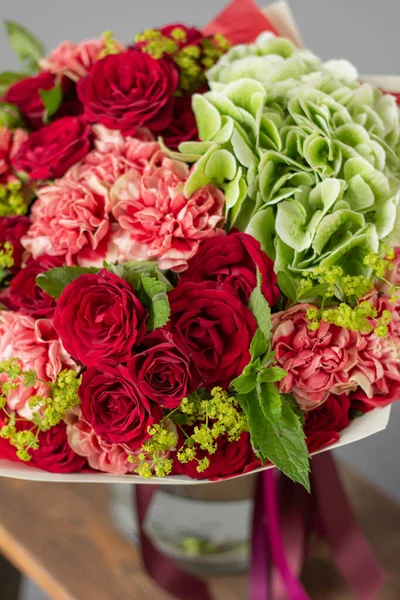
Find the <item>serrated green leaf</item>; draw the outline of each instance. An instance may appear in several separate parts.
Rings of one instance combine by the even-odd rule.
[[[63,98],[63,93],[61,85],[58,84],[49,90],[40,89],[39,93],[45,108],[45,117],[46,123],[49,118],[56,114],[62,102]]]
[[[23,120],[20,112],[17,106],[13,104],[5,102],[0,102],[0,127],[6,127],[11,130],[19,127],[23,126]]]
[[[0,75],[0,97],[4,96],[10,87],[19,81],[30,76],[24,73],[10,72],[2,72]]]
[[[149,318],[147,322],[147,328],[151,331],[164,326],[168,321],[170,314],[170,307],[167,292],[167,287],[165,283],[153,277],[141,274],[140,283],[138,290],[138,295],[141,300],[149,309]]]
[[[268,347],[268,343],[264,334],[260,329],[257,329],[252,339],[250,347],[250,353],[253,360],[257,359],[266,353]]]
[[[142,274],[156,279],[163,282],[166,286],[168,291],[173,288],[172,284],[158,267],[157,263],[153,261],[131,261],[124,264],[107,263],[105,262],[103,266],[111,272],[125,280],[136,289],[138,288]]]
[[[37,380],[37,376],[35,371],[33,370],[29,370],[25,372],[24,371],[23,380],[24,385],[26,388],[30,387],[34,387],[36,384]]]
[[[296,415],[288,401],[280,394],[273,384],[264,383],[259,385],[252,392],[238,396],[238,400],[248,419],[250,435],[254,449],[258,452],[263,460],[269,460],[288,477],[301,484],[309,491],[310,487],[309,476],[309,457],[300,417]]]
[[[241,394],[247,394],[251,392],[256,387],[257,381],[257,372],[254,367],[252,363],[251,363],[245,367],[242,374],[231,382],[231,385],[234,389],[236,393]]]
[[[269,342],[271,338],[272,329],[271,314],[271,310],[267,301],[261,291],[261,276],[258,271],[257,281],[258,281],[257,287],[253,291],[250,297],[248,305],[249,308],[253,313],[255,317],[259,328],[264,335],[267,342]]]
[[[9,40],[10,43],[24,67],[31,71],[36,71],[39,67],[39,60],[44,56],[45,52],[44,46],[28,29],[17,23],[12,21],[5,21],[5,25]]]
[[[83,274],[98,273],[99,269],[92,267],[84,268],[86,267],[73,266],[69,267],[54,268],[40,274],[36,278],[36,282],[39,287],[44,290],[47,294],[56,299],[60,297],[65,287]]]
[[[264,369],[258,374],[257,379],[258,383],[264,383],[262,382],[269,383],[278,382],[284,378],[287,374],[287,372],[279,367],[273,367],[268,367]]]

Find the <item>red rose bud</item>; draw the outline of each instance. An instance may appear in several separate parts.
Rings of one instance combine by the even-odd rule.
[[[89,423],[95,432],[104,442],[112,444],[123,444],[132,450],[138,450],[149,437],[148,428],[162,419],[162,409],[155,403],[151,403],[140,395],[136,386],[132,383],[127,368],[120,366],[115,367],[103,366],[98,368],[92,367],[84,372],[79,390],[79,394],[83,419]]]
[[[172,119],[173,103],[173,94],[178,84],[178,72],[172,61],[162,59],[158,61],[145,53],[130,50],[116,55],[109,55],[94,64],[89,74],[78,82],[78,95],[84,107],[84,113],[89,122],[102,124],[110,129],[120,129],[124,135],[133,135],[137,127],[146,127],[158,132],[168,127]]]
[[[3,101],[16,105],[24,119],[25,123],[31,129],[36,130],[44,127],[44,120],[45,108],[40,94],[40,90],[48,91],[54,88],[58,81],[55,75],[49,72],[42,72],[39,75],[20,80],[9,88],[4,96]],[[66,77],[61,78],[61,84],[63,92],[63,101],[54,118],[66,115],[79,114],[82,108],[76,96],[76,85]]]
[[[255,456],[250,441],[249,433],[243,432],[238,441],[231,441],[225,436],[221,436],[216,440],[217,446],[217,450],[213,455],[205,451],[197,450],[195,459],[187,463],[181,464],[175,454],[174,468],[175,472],[181,474],[185,475],[193,479],[218,479],[245,473],[249,472],[258,467],[260,463]],[[210,464],[203,472],[199,473],[197,469],[199,462],[205,458],[209,458]],[[184,447],[185,438],[181,433],[180,436],[178,450]]]
[[[36,283],[36,277],[41,273],[50,269],[63,266],[63,262],[60,258],[43,255],[36,260],[30,258],[25,268],[21,270],[11,282],[10,287],[10,301],[12,308],[33,316],[37,318],[51,318],[54,312],[56,305],[55,300],[41,289]]]
[[[13,246],[13,256],[14,264],[10,272],[17,273],[21,265],[24,252],[24,249],[21,244],[21,239],[27,232],[30,226],[30,221],[28,217],[22,216],[10,216],[8,217],[0,217],[0,245],[1,245],[7,242]]]
[[[189,262],[188,269],[181,276],[180,282],[188,281],[198,283],[206,280],[218,282],[220,284],[224,282],[236,289],[243,301],[247,304],[250,296],[257,283],[257,268],[262,276],[262,291],[270,306],[274,306],[279,298],[280,294],[277,284],[277,279],[273,269],[273,263],[262,250],[258,241],[246,233],[233,233],[223,237],[216,237],[208,240],[203,243],[196,254]]]
[[[180,283],[169,295],[171,310],[170,329],[174,334],[175,341],[192,359],[198,368],[205,385],[209,388],[216,384],[222,387],[228,387],[232,380],[241,374],[244,368],[250,361],[249,347],[257,326],[255,319],[251,311],[243,304],[234,288],[226,284],[220,285],[213,282],[207,281],[202,283]]]
[[[90,149],[91,128],[82,117],[63,117],[33,133],[20,148],[14,158],[12,163],[15,170],[25,172],[34,180],[44,180],[62,177],[69,168],[86,156]]]
[[[166,408],[172,409],[178,406],[183,398],[187,396],[196,389],[198,380],[197,370],[188,357],[175,343],[171,334],[161,330],[157,330],[145,337],[142,345],[146,348],[140,353],[135,355],[128,363],[128,369],[133,381],[144,396],[149,400],[153,401]]]
[[[198,133],[196,121],[191,106],[191,96],[177,96],[174,99],[172,120],[168,127],[159,134],[163,139],[165,144],[172,149],[177,149],[182,142],[189,141],[194,141],[198,139]]]
[[[339,396],[331,394],[327,400],[320,406],[306,413],[304,429],[308,448],[310,453],[315,452],[336,442],[340,439],[340,432],[348,426],[350,421],[349,417],[350,401],[347,394],[343,394]]]
[[[81,276],[66,287],[58,300],[54,318],[54,325],[67,352],[88,367],[102,363],[113,364],[126,362],[133,355],[133,347],[139,343],[145,335],[147,312],[136,296],[132,287],[122,279],[104,269],[97,274],[86,274]]]

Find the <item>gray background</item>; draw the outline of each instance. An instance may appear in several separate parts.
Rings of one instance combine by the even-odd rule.
[[[203,25],[225,5],[225,0],[1,0],[0,14],[1,18],[14,20],[26,25],[45,42],[47,49],[51,49],[63,40],[79,41],[85,38],[97,36],[105,30],[113,30],[116,37],[126,42],[133,40],[135,33],[145,28],[179,21],[189,24]],[[400,74],[399,30],[400,26],[400,0],[291,0],[290,4],[307,45],[324,59],[345,57],[352,61],[362,74]],[[353,465],[388,492],[400,500],[399,458],[400,450],[400,441],[397,429],[400,424],[400,405],[395,405],[392,410],[392,418],[387,431],[341,450],[338,454],[342,459]],[[4,32],[0,30],[0,71],[17,68],[17,62],[8,45]],[[38,600],[42,598],[41,594],[28,584],[23,594],[25,599]]]

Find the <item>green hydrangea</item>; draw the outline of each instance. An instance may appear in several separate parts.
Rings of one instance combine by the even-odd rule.
[[[366,255],[377,252],[382,241],[391,246],[400,242],[400,230],[396,223],[399,202],[400,180],[399,111],[394,98],[367,84],[358,83],[355,69],[346,61],[322,62],[308,51],[298,50],[287,40],[274,38],[251,45],[235,46],[207,73],[211,91],[194,97],[193,102],[201,142],[183,143],[180,148],[181,158],[195,164],[185,190],[187,196],[210,182],[225,191],[227,224],[251,233],[275,262],[275,268],[282,291],[292,299],[297,298],[298,282],[302,273],[336,265],[351,275],[369,275],[369,267],[362,261]]]

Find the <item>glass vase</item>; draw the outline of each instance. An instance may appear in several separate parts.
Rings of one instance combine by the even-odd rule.
[[[160,485],[155,493],[144,524],[144,529],[154,545],[159,551],[178,562],[187,570],[200,574],[236,573],[245,571],[248,567],[251,535],[251,522],[256,475],[247,475],[240,478],[223,482],[192,485]],[[110,509],[113,520],[120,533],[135,545],[138,540],[136,517],[134,507],[134,486],[114,483],[110,488]]]

